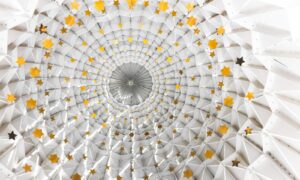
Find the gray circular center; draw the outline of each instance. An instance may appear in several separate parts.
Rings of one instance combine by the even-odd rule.
[[[144,101],[150,94],[152,90],[152,78],[148,70],[144,67],[136,63],[125,63],[115,69],[112,73],[109,83],[109,90],[114,99],[123,104],[132,106],[133,105],[137,105]]]

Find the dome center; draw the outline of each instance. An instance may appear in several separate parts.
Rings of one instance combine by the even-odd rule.
[[[146,68],[141,65],[137,63],[126,63],[119,66],[113,71],[109,81],[109,91],[111,95],[116,101],[125,105],[131,105],[129,106],[137,105],[144,101],[150,94],[152,90],[152,84],[153,86],[152,78],[149,72]]]

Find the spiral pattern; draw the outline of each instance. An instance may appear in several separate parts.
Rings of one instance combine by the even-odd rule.
[[[27,6],[18,1],[24,9],[24,14],[16,14],[17,18],[3,23],[4,29],[9,29],[5,43],[0,69],[2,73],[1,82],[1,109],[1,136],[4,143],[1,148],[1,162],[0,177],[12,179],[154,179],[296,179],[300,175],[293,159],[300,160],[297,129],[299,122],[295,116],[298,99],[289,92],[299,91],[299,83],[294,83],[299,76],[287,59],[291,58],[290,51],[283,48],[294,43],[290,38],[293,34],[288,28],[284,29],[286,22],[278,17],[287,16],[285,11],[278,10],[272,3],[231,1],[225,0],[191,1],[103,0],[73,1],[30,0]],[[294,4],[280,7],[286,10]],[[287,102],[297,104],[293,106]]]

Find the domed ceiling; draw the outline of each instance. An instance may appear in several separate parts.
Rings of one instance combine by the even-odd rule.
[[[296,0],[181,0],[46,0],[0,0],[0,7],[0,141],[0,179],[107,179],[128,180],[132,179],[157,180],[195,179],[200,180],[218,179],[279,180],[300,178],[300,111],[300,72],[300,39],[300,2]]]

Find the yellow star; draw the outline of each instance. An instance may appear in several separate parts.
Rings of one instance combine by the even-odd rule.
[[[7,94],[6,100],[8,103],[12,103],[15,102],[16,99],[14,95],[12,94]]]
[[[133,42],[133,37],[128,37],[128,42],[131,43]]]
[[[88,61],[92,63],[92,61],[93,63],[95,59],[93,57],[89,57],[88,60]]]
[[[248,127],[244,130],[246,134],[247,135],[252,133],[252,128]]]
[[[89,102],[89,100],[85,99],[84,101],[83,99],[83,104],[86,106],[88,106]]]
[[[219,126],[218,131],[221,135],[225,135],[228,131],[228,127],[225,123],[224,125]]]
[[[103,46],[101,46],[100,48],[99,46],[99,50],[101,53],[105,51],[105,47]]]
[[[86,16],[90,16],[91,15],[91,11],[89,10],[85,10],[85,14]]]
[[[191,16],[187,18],[187,24],[192,27],[193,26],[196,24],[197,20],[195,17]]]
[[[121,24],[120,22],[118,25],[119,28],[122,28],[123,26],[122,22]]]
[[[221,70],[221,74],[224,76],[229,76],[231,73],[230,67],[226,66],[224,66]]]
[[[232,106],[234,102],[233,98],[231,96],[227,96],[224,100],[224,105],[227,106]]]
[[[74,16],[70,15],[67,15],[69,16],[65,17],[65,24],[69,26],[73,26],[74,25],[76,20]]]
[[[183,174],[185,178],[189,178],[193,176],[193,174],[192,170],[188,169],[186,169],[183,173]]]
[[[254,93],[252,92],[247,92],[247,95],[244,97],[247,98],[248,100],[252,100],[254,97]]]
[[[96,10],[101,11],[103,12],[105,9],[105,5],[103,1],[104,0],[99,0],[94,2],[94,6]]]
[[[163,48],[160,46],[159,46],[156,48],[157,52],[161,52]]]
[[[137,2],[137,0],[126,0],[127,3],[130,10],[132,10],[135,5]]]
[[[39,138],[40,138],[44,135],[42,130],[38,128],[36,128],[33,132],[34,137]]]
[[[175,88],[176,90],[180,90],[181,89],[181,85],[180,84],[176,84]]]
[[[106,128],[107,126],[107,122],[106,124],[105,122],[101,124],[102,129],[103,128]]]
[[[75,0],[72,2],[71,3],[71,8],[74,10],[78,10],[80,6],[78,2]]]
[[[71,178],[73,179],[71,180],[81,180],[81,175],[77,173],[73,174]]]
[[[82,47],[83,45],[84,47],[88,45],[86,41],[83,41],[82,43]]]
[[[48,49],[52,48],[53,44],[52,40],[53,39],[47,38],[43,40],[43,47],[47,49]]]
[[[32,166],[26,163],[23,167],[23,168],[25,172],[29,172],[32,171]]]
[[[224,83],[222,82],[218,82],[218,87],[222,88],[224,85]]]
[[[164,12],[168,10],[168,2],[167,2],[163,0],[159,2],[158,7],[159,10]]]
[[[187,11],[190,12],[194,9],[194,3],[188,3],[186,6]]]
[[[104,34],[104,29],[100,28],[102,29],[98,29],[100,30],[98,31],[100,34]]]
[[[95,119],[97,116],[97,114],[93,112],[91,115],[91,118]]]
[[[172,16],[176,16],[177,14],[177,12],[173,10],[171,13]]]
[[[225,32],[225,30],[223,26],[221,26],[217,28],[217,34],[219,35],[223,35]]]
[[[149,1],[147,0],[145,1],[144,2],[144,7],[148,7],[149,5]]]
[[[81,86],[80,89],[82,91],[86,91],[86,86]]]
[[[82,75],[83,77],[87,77],[88,76],[88,72],[86,71],[82,71]]]
[[[37,104],[36,100],[35,100],[31,98],[30,99],[26,101],[26,105],[28,109],[34,109],[35,108]]]
[[[119,3],[120,5],[119,0],[114,0],[114,1],[113,5],[117,7],[119,7]]]
[[[172,61],[172,57],[168,56],[166,59],[167,62],[171,63]]]
[[[210,49],[216,49],[216,48],[218,44],[219,43],[215,40],[217,39],[213,39],[208,41],[208,45]]]
[[[56,155],[58,154],[51,154],[48,158],[50,162],[54,164],[57,163],[58,163],[59,159],[60,158]]]
[[[204,157],[207,159],[211,159],[213,157],[214,153],[213,151],[208,149],[208,151],[207,149],[204,153]]]
[[[18,57],[16,61],[16,63],[17,63],[19,67],[23,66],[26,62],[24,58],[25,57]]]
[[[143,44],[146,45],[148,44],[148,40],[147,39],[143,39]]]
[[[38,77],[40,75],[40,71],[37,67],[33,67],[31,68],[30,69],[29,74],[30,74],[32,78]]]

